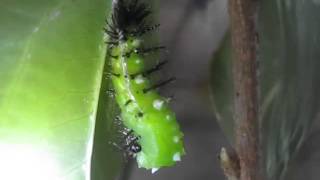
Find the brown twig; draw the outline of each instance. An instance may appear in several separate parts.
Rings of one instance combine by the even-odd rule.
[[[226,175],[227,180],[239,180],[240,176],[240,166],[238,157],[235,151],[228,151],[223,147],[219,155],[220,165],[224,172],[225,177]]]
[[[256,40],[257,34],[255,29],[257,2],[256,0],[229,0],[229,11],[231,27],[233,62],[234,97],[234,108],[235,130],[235,145],[240,164],[240,180],[262,180],[259,173],[259,157],[258,146],[259,142],[258,123],[257,73],[256,50],[257,45]]]

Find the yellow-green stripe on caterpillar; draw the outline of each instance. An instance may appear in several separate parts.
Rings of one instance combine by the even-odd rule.
[[[139,3],[138,0],[120,0],[114,1],[113,8],[113,14],[104,31],[109,35],[108,52],[110,56],[112,76],[111,77],[114,89],[116,100],[121,110],[121,115],[124,125],[131,130],[136,137],[134,142],[128,144],[133,147],[128,149],[134,153],[137,160],[138,166],[148,169],[153,169],[153,172],[162,167],[173,166],[176,162],[181,160],[181,156],[185,154],[182,140],[184,134],[181,132],[174,113],[169,107],[167,99],[159,95],[155,90],[159,85],[153,85],[147,77],[153,70],[158,70],[161,63],[156,67],[150,70],[146,70],[143,54],[161,49],[163,47],[158,47],[146,49],[141,48],[144,41],[142,39],[143,34],[156,28],[158,25],[149,27],[145,25],[146,18],[150,13],[145,3]],[[173,79],[160,83],[160,85],[165,83]]]

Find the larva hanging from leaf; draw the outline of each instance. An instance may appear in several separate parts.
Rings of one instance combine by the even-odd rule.
[[[113,2],[113,14],[104,31],[109,35],[108,50],[111,60],[112,81],[114,87],[116,100],[121,110],[122,119],[125,126],[133,131],[134,135],[140,138],[135,138],[135,142],[129,143],[129,150],[134,146],[134,152],[137,159],[138,166],[148,169],[152,169],[153,172],[160,168],[174,165],[176,162],[181,160],[181,156],[185,154],[182,140],[183,135],[176,120],[175,115],[170,109],[166,98],[160,96],[155,89],[160,86],[172,80],[170,79],[155,85],[150,82],[148,75],[154,71],[159,69],[163,64],[162,62],[155,67],[150,69],[145,68],[144,54],[149,52],[156,51],[164,47],[158,47],[143,49],[142,46],[144,34],[154,29],[159,25],[151,26],[146,26],[146,19],[151,13],[146,4],[135,0],[119,0]]]

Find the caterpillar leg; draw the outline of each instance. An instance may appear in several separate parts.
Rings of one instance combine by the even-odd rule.
[[[138,141],[141,138],[138,136],[134,135],[134,131],[130,129],[128,132],[126,128],[122,131],[122,134],[125,135],[121,138],[123,139],[121,143],[119,144],[115,142],[111,141],[108,143],[114,146],[114,147],[123,152],[124,152],[124,157],[126,158],[131,157],[135,157],[137,153],[139,153],[141,150],[142,149],[141,146]]]

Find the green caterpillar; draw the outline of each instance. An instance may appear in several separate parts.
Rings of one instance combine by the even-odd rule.
[[[114,88],[116,100],[121,110],[121,115],[124,125],[131,130],[137,138],[133,138],[135,142],[129,142],[129,150],[135,155],[139,167],[150,169],[154,172],[160,168],[174,165],[176,162],[181,160],[181,156],[185,154],[182,140],[183,135],[176,120],[175,115],[169,108],[167,99],[159,95],[155,90],[158,86],[171,80],[163,82],[157,85],[153,85],[147,77],[152,71],[159,69],[160,64],[154,69],[146,70],[143,54],[150,52],[155,51],[163,47],[158,47],[146,49],[141,48],[143,42],[142,35],[156,28],[158,26],[149,27],[145,26],[146,18],[151,12],[144,3],[140,3],[136,0],[127,1],[123,0],[113,1],[113,13],[110,21],[105,29],[110,39],[108,50],[111,60],[112,80]]]

